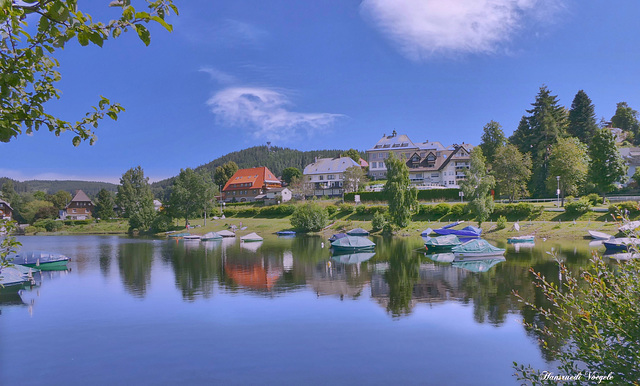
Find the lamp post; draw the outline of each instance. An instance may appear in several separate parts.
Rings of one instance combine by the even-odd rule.
[[[557,197],[558,207],[560,207],[560,187],[559,183],[560,179],[560,176],[556,176],[557,182],[557,192],[556,190]]]

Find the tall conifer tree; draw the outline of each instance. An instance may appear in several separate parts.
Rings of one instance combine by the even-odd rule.
[[[595,108],[587,94],[583,90],[579,90],[575,96],[570,109],[568,119],[568,124],[567,131],[569,135],[576,137],[582,142],[589,145],[598,128],[596,120]]]

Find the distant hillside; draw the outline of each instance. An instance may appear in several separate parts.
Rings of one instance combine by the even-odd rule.
[[[41,191],[49,194],[53,194],[60,190],[66,191],[74,195],[76,190],[82,190],[91,197],[95,197],[102,188],[115,193],[118,185],[112,183],[88,181],[62,180],[35,180],[23,181],[21,182],[4,177],[0,177],[0,188],[5,182],[9,180],[13,181],[15,191],[19,193]]]
[[[224,155],[204,165],[197,167],[195,171],[205,170],[210,173],[213,179],[213,174],[216,168],[227,162],[232,161],[238,164],[239,168],[249,168],[261,166],[265,166],[277,176],[281,176],[284,169],[288,167],[296,167],[302,171],[306,165],[314,162],[315,157],[322,158],[335,157],[339,156],[346,150],[326,150],[304,151],[278,147],[257,146]],[[151,186],[155,196],[161,199],[166,199],[167,193],[166,189],[171,186],[173,182],[173,178],[164,180],[153,183]]]

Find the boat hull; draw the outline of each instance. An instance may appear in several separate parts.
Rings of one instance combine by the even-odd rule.
[[[49,262],[37,264],[19,264],[26,267],[35,268],[45,271],[48,270],[57,270],[66,269],[68,261],[69,260],[58,260],[60,261]]]

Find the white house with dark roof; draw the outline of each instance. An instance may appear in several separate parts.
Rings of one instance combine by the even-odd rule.
[[[474,146],[464,143],[460,145],[456,144],[446,148],[439,142],[435,141],[415,142],[411,141],[406,134],[398,135],[394,130],[391,136],[384,136],[370,149],[366,151],[369,162],[369,178],[374,179],[386,179],[386,168],[385,161],[393,152],[396,157],[405,161],[409,169],[412,184],[427,188],[436,187],[459,188],[458,182],[465,178],[464,171],[468,169],[470,164],[470,158],[469,153]]]
[[[360,168],[360,164],[349,157],[338,157],[334,158],[326,158],[316,159],[315,162],[306,166],[303,172],[304,182],[312,184],[314,196],[341,196],[343,193],[344,172],[349,168],[355,166]]]

